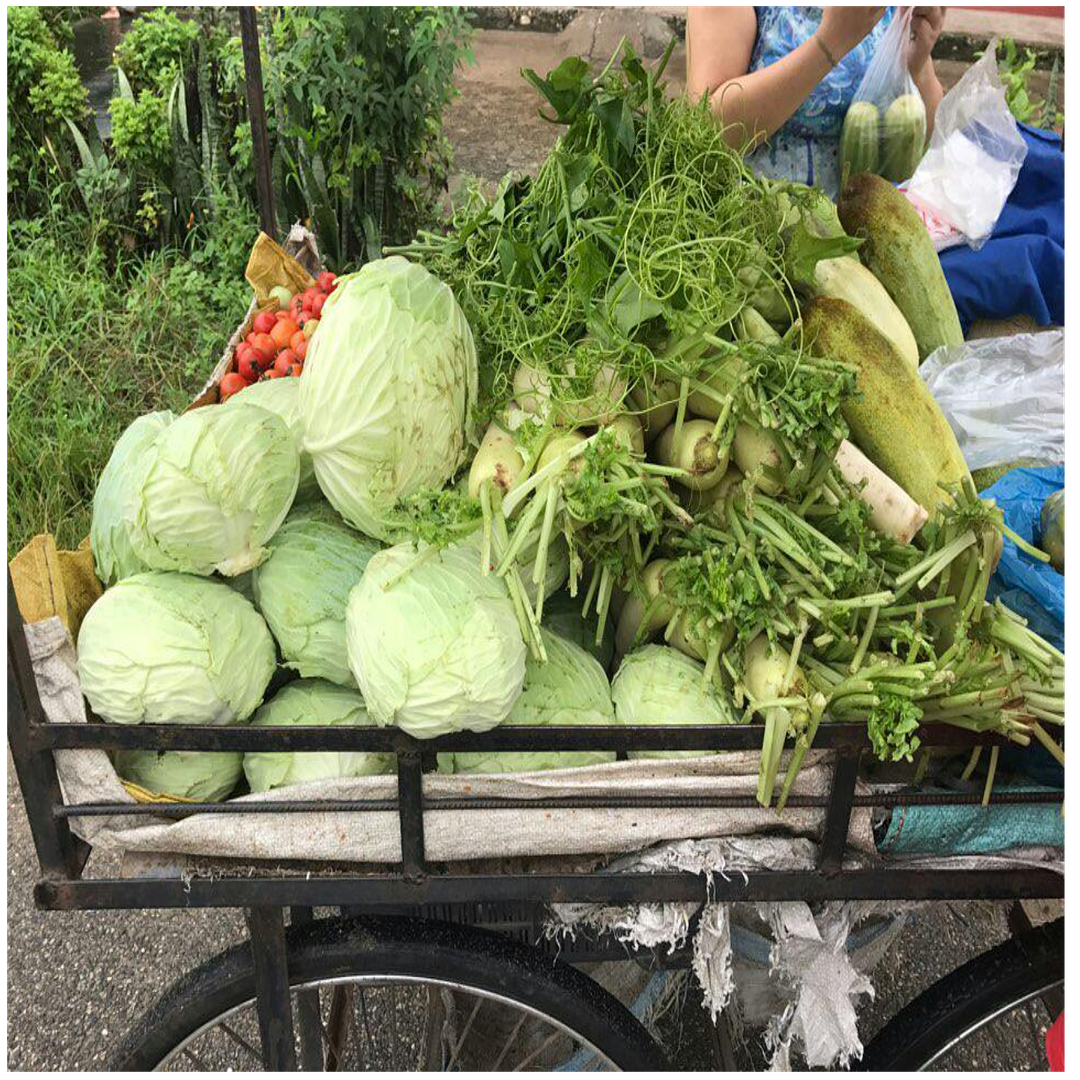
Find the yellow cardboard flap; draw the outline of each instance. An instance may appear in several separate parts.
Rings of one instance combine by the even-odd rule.
[[[37,622],[57,615],[73,639],[77,640],[78,631],[85,614],[104,590],[96,576],[88,538],[74,552],[58,550],[52,534],[38,534],[11,561],[10,568],[19,610],[26,622]]]
[[[257,304],[261,307],[269,301],[269,292],[274,287],[287,286],[293,294],[301,292],[315,284],[315,280],[307,270],[268,235],[260,232],[250,254],[245,276],[255,293]]]

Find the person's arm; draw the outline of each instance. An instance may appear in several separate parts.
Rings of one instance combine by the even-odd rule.
[[[915,7],[912,17],[912,41],[909,56],[909,71],[924,103],[927,120],[927,138],[932,133],[937,108],[945,93],[935,71],[931,53],[943,27],[946,8],[939,6]]]
[[[687,39],[688,54],[687,93],[695,101],[708,91],[711,109],[723,127],[726,141],[732,146],[757,145],[781,127],[794,113],[827,73],[870,32],[885,11],[883,7],[825,7],[821,23],[814,35],[782,59],[750,74],[748,70],[757,30],[753,7],[695,7],[688,10]]]

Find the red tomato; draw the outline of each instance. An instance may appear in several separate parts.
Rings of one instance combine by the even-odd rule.
[[[267,310],[256,315],[253,321],[253,331],[257,334],[269,334],[276,322],[275,314]]]
[[[298,362],[292,364],[288,373],[287,373],[289,377],[298,377],[302,374],[303,368],[303,364]]]
[[[235,351],[235,357],[238,362],[253,351],[251,345],[245,341],[238,346]]]
[[[296,323],[286,316],[286,318],[276,324],[270,334],[270,336],[279,350],[287,347],[292,337],[298,332],[299,328]]]
[[[317,287],[309,287],[302,295],[302,307],[304,311],[311,311],[313,305],[316,297],[321,295]]]
[[[297,360],[301,363],[305,362],[308,343],[307,338],[303,338],[298,342],[292,345],[292,350],[296,356]]]
[[[239,374],[231,371],[222,378],[219,388],[221,401],[225,401],[248,385],[247,381]]]
[[[336,275],[328,271],[324,271],[318,275],[317,280],[318,287],[328,294],[333,289],[336,279]]]
[[[285,320],[292,318],[291,314],[287,309],[283,309],[275,313],[275,317],[276,323],[280,323]]]
[[[253,354],[249,354],[238,363],[238,372],[246,383],[257,381],[262,372],[262,368],[257,362]]]
[[[311,312],[316,319],[321,317],[322,310],[327,298],[326,294],[319,294],[312,303]]]
[[[252,346],[256,361],[264,368],[271,364],[279,351],[276,343],[270,334],[261,333],[255,336]]]
[[[303,299],[302,294],[296,294],[291,299],[288,310],[290,315],[296,322],[303,310]]]
[[[272,369],[283,375],[287,375],[292,365],[297,362],[295,354],[290,349],[286,349],[277,355]]]
[[[264,373],[261,377],[264,380],[274,379],[283,377],[281,373],[272,368]]]
[[[297,347],[300,342],[306,342],[306,338],[302,330],[298,329],[296,333],[291,337],[289,344],[289,348],[295,352]]]

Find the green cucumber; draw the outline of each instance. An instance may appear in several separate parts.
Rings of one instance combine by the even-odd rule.
[[[842,127],[839,150],[839,162],[841,178],[847,168],[847,175],[852,176],[866,172],[877,173],[879,165],[879,152],[880,130],[878,109],[873,103],[866,101],[852,103],[847,111]]]
[[[881,175],[893,183],[901,183],[913,174],[923,156],[926,138],[926,113],[922,98],[917,94],[905,94],[895,99],[886,111],[881,128]]]

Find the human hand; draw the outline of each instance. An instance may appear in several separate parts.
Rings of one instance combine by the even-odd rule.
[[[854,6],[827,6],[822,9],[822,16],[816,35],[830,57],[837,63],[868,35],[884,14],[886,7]]]
[[[933,48],[943,28],[946,8],[942,6],[917,6],[913,8],[911,24],[911,40],[908,58],[908,69],[912,76],[917,76],[930,60]]]

